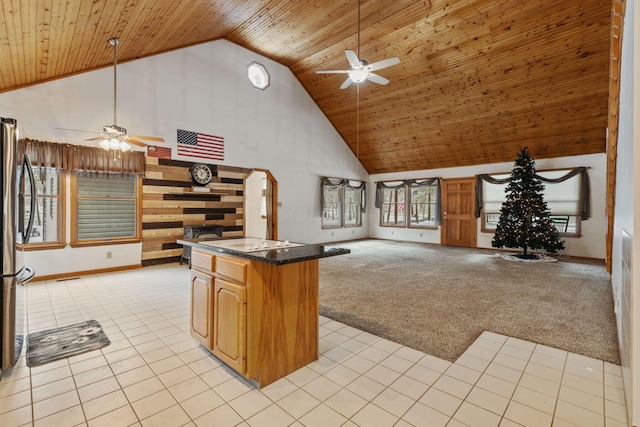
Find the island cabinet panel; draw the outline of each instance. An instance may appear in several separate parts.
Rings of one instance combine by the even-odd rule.
[[[198,251],[194,251],[192,254],[192,258],[191,263],[192,267],[202,270],[211,272],[216,271],[216,257],[209,253],[205,253]]]
[[[301,368],[318,359],[319,338],[318,333],[319,305],[319,259],[304,259],[294,262],[277,264],[199,248],[192,248],[192,295],[191,334],[220,360],[249,380],[263,387]]]
[[[213,354],[226,363],[242,375],[246,375],[246,320],[246,285],[233,283],[216,277],[214,281],[215,286],[214,301],[214,333]]]
[[[219,256],[217,260],[216,265],[214,271],[219,274],[238,281],[242,283],[246,283],[247,279],[247,267],[249,263],[245,260],[240,259],[236,258],[226,257]]]
[[[247,304],[248,310],[247,352],[248,356],[247,377],[257,380],[260,386],[264,386],[318,359],[318,319],[319,314],[318,259],[283,265],[277,265],[256,261],[252,261]]]
[[[193,269],[191,277],[191,334],[196,340],[209,349],[213,349],[213,325],[214,315],[213,311],[214,307],[213,303],[214,295],[213,280],[212,276]]]

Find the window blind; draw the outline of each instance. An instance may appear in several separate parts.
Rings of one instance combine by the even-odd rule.
[[[78,177],[78,240],[107,240],[125,238],[132,238],[136,236],[136,220],[135,177],[131,175],[110,176],[104,175],[82,176]]]
[[[580,175],[576,175],[564,181],[556,183],[549,183],[543,182],[545,189],[543,193],[545,202],[546,202],[550,211],[553,215],[576,216],[580,215]],[[567,171],[546,171],[544,172],[539,172],[539,175],[546,178],[555,179],[565,176]]]
[[[506,199],[506,191],[507,183],[501,184],[494,184],[486,181],[482,181],[483,206],[485,214],[499,214],[501,209],[502,204]],[[503,179],[508,178],[511,174],[496,174],[491,177],[498,179]]]

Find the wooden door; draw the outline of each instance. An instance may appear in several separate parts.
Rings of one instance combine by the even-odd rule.
[[[212,331],[213,323],[213,278],[209,275],[192,269],[191,278],[191,336],[207,348],[213,350],[213,335]]]
[[[477,233],[477,224],[474,211],[475,201],[475,178],[457,178],[455,179],[444,179],[442,182],[442,213],[441,242],[444,245],[470,247],[476,247]]]
[[[236,284],[222,279],[216,278],[214,282],[215,286],[214,299],[214,340],[213,353],[238,372],[244,375],[246,371],[246,285]]]

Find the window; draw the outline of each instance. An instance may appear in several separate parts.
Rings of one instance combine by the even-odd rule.
[[[261,63],[253,62],[249,64],[247,69],[248,74],[247,74],[250,81],[253,86],[259,89],[264,90],[269,86],[270,82],[270,77],[265,67]]]
[[[551,218],[561,236],[568,237],[579,237],[581,233],[581,202],[580,198],[581,190],[581,176],[577,174],[561,182],[543,182],[545,187],[543,196],[551,214]],[[499,221],[501,208],[506,196],[507,183],[495,184],[482,180],[482,232],[493,232]],[[536,174],[544,179],[559,179],[572,170],[555,170],[553,171],[541,171]],[[495,174],[490,177],[497,179],[509,178],[512,174]]]
[[[323,228],[342,227],[342,215],[341,192],[342,188],[331,188],[325,185],[323,189],[324,193],[324,202],[322,218],[322,224]]]
[[[352,181],[344,179],[323,178],[322,185],[322,228],[362,227],[362,218],[365,183],[357,181]]]
[[[382,192],[381,226],[394,226],[405,227],[405,196],[406,192],[405,187],[397,189],[383,189]]]
[[[64,246],[64,208],[65,204],[63,179],[59,170],[53,168],[37,167],[33,167],[36,189],[36,208],[35,212],[30,212],[31,200],[30,187],[25,187],[25,205],[27,218],[34,214],[34,226],[28,243],[23,247],[27,250],[50,249]]]
[[[89,175],[81,173],[74,175],[72,205],[72,215],[75,215],[74,226],[72,230],[72,245],[83,245],[121,243],[140,241],[140,233],[138,199],[140,192],[139,187],[140,183],[135,175],[119,174],[93,174]]]
[[[431,228],[437,228],[439,224],[439,191],[438,179],[430,179],[422,181],[410,180],[400,182],[394,182],[378,183],[377,205],[380,209],[380,225],[388,227]]]
[[[428,186],[419,186],[415,184],[411,184],[409,187],[410,197],[410,206],[409,227],[414,227],[418,228],[423,227],[428,227],[430,228],[437,227],[437,205],[436,201],[437,193],[437,187],[432,185]]]
[[[362,189],[359,189],[344,187],[344,226],[347,227],[362,226]]]

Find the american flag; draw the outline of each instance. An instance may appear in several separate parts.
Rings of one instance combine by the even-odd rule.
[[[203,158],[215,160],[224,160],[224,138],[222,137],[177,129],[177,154],[184,156]]]
[[[153,157],[165,159],[171,159],[171,148],[167,147],[153,146],[148,146],[147,149],[147,153],[148,157]]]
[[[404,211],[405,205],[404,203],[398,203],[398,210],[400,211]]]

